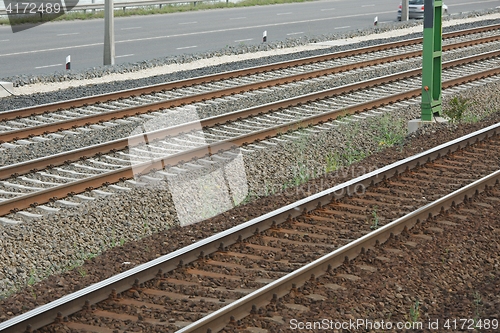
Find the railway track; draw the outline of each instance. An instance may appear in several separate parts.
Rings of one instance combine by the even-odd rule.
[[[256,315],[268,304],[276,304],[281,297],[295,291],[312,277],[316,278],[342,264],[346,258],[350,259],[395,235],[407,232],[414,224],[472,197],[500,180],[500,124],[496,124],[372,172],[282,208],[142,265],[22,315],[0,324],[0,330],[7,332],[23,331],[28,325],[35,330],[56,320],[51,326],[41,329],[42,332],[63,329],[106,332],[122,332],[140,329],[144,331],[214,332],[228,326],[234,327],[236,321],[250,315]]]
[[[421,55],[421,39],[413,39],[405,41],[364,48],[253,68],[143,88],[46,105],[20,110],[14,110],[0,113],[0,142],[7,143],[4,147],[11,147],[50,140],[49,132],[57,137],[66,134],[75,134],[104,126],[111,126],[119,119],[126,122],[129,118],[143,115],[147,117],[156,111],[166,115],[172,108],[180,107],[187,104],[205,102],[216,98],[242,96],[246,93],[293,83],[337,74],[377,65],[413,59]],[[485,27],[445,34],[444,39],[443,51],[451,53],[455,50],[491,43],[498,43],[500,37],[498,33],[499,25]]]
[[[152,132],[142,133],[126,138],[7,166],[0,168],[0,217],[3,223],[17,223],[12,214],[19,214],[25,218],[38,218],[43,214],[57,211],[62,207],[78,206],[79,202],[94,199],[81,193],[93,191],[96,195],[109,195],[115,192],[130,190],[123,183],[128,179],[128,185],[135,185],[140,178],[156,181],[194,169],[201,169],[229,157],[209,157],[215,153],[233,150],[245,145],[246,149],[260,149],[254,142],[268,142],[266,138],[279,136],[278,140],[288,139],[293,141],[294,135],[283,134],[290,130],[312,126],[311,130],[320,130],[334,125],[325,123],[339,116],[358,113],[400,101],[414,98],[420,95],[419,81],[420,69],[409,71],[277,102],[218,116],[190,122]],[[444,89],[468,82],[498,76],[500,72],[498,64],[499,50],[468,58],[455,60],[443,64],[443,85]],[[37,208],[38,212],[21,211],[30,207]],[[161,122],[162,116],[150,120],[155,123]],[[192,112],[192,118],[196,119],[196,112]],[[98,188],[112,184],[104,190]],[[182,117],[189,116],[186,110]],[[47,206],[48,201],[56,203]]]
[[[17,223],[13,215],[18,214],[24,218],[37,218],[65,207],[73,207],[94,198],[81,194],[85,192],[103,196],[130,189],[126,185],[135,185],[140,178],[156,181],[195,169],[201,169],[209,165],[232,158],[215,153],[240,149],[260,149],[254,142],[270,143],[266,138],[279,136],[276,140],[292,140],[297,137],[285,133],[291,130],[313,126],[309,130],[321,130],[335,125],[327,122],[348,114],[355,114],[400,101],[413,99],[420,95],[420,68],[375,79],[340,87],[218,116],[193,121],[153,132],[142,133],[126,138],[41,158],[0,167],[0,217],[3,223]],[[443,64],[443,88],[450,88],[463,83],[494,77],[500,74],[498,63],[499,50],[449,62]],[[196,112],[185,110],[182,117],[197,118]],[[161,115],[151,119],[153,123],[163,122]],[[37,213],[22,210],[30,207],[38,209]],[[110,187],[101,188],[111,183]],[[44,205],[50,202],[55,204]]]

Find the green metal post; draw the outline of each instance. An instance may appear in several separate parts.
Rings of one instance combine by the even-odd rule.
[[[421,116],[421,121],[429,121],[433,120],[433,115],[441,115],[441,97],[442,83],[441,79],[442,69],[442,0],[425,0],[424,5],[423,58],[422,81]]]

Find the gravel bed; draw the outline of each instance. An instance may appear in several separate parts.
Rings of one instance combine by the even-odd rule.
[[[235,55],[253,52],[281,49],[339,39],[345,39],[393,30],[422,25],[422,21],[410,21],[386,24],[366,29],[360,29],[342,34],[327,34],[319,36],[296,38],[291,38],[284,41],[255,45],[240,45],[198,54],[188,54],[119,65],[113,67],[107,66],[97,67],[77,72],[59,72],[49,75],[8,77],[0,79],[13,83],[15,87],[42,82],[59,82],[100,77],[113,73],[127,73],[168,64],[179,64],[188,63],[201,59],[206,59],[228,55]],[[256,66],[303,57],[313,56],[327,53],[374,45],[382,43],[411,38],[421,37],[421,32],[399,37],[367,41],[354,44],[337,46],[330,48],[261,58],[217,65],[194,70],[190,70],[136,80],[121,81],[77,87],[51,93],[44,93],[22,96],[16,96],[0,99],[0,110],[8,110],[88,96],[149,85],[156,84],[233,70],[246,67]],[[472,23],[465,23],[443,28],[443,32],[453,31],[497,23],[497,20],[486,20]],[[465,18],[470,18],[500,12],[496,9],[495,9],[445,17],[442,21]]]
[[[405,133],[407,119],[414,118],[419,112],[417,105],[393,111],[387,115],[356,121],[351,118],[344,119],[344,124],[327,132],[316,133],[302,139],[243,154],[247,183],[247,196],[234,208],[214,217],[187,227],[181,227],[171,197],[162,184],[158,188],[129,186],[125,183],[117,185],[131,187],[131,191],[93,201],[72,210],[66,209],[38,220],[15,226],[2,226],[0,230],[0,246],[6,250],[1,253],[0,283],[2,294],[12,293],[16,288],[28,283],[28,287],[0,303],[0,321],[47,301],[159,256],[281,206],[374,169],[499,121],[500,113],[493,113],[487,121],[466,125],[451,125],[425,128],[405,139],[403,144],[383,150],[390,143],[386,134]],[[462,96],[469,99],[471,107],[466,117],[472,119],[499,109],[499,83],[463,91]],[[331,165],[326,158],[328,154],[339,157],[338,167],[370,155],[361,162],[325,175],[325,168]],[[94,258],[84,266],[62,274],[53,274],[79,266],[84,259]],[[295,181],[305,181],[313,175],[318,178],[295,188]],[[201,218],[211,216],[215,210],[195,216]],[[37,284],[33,283],[49,275],[54,275]],[[138,249],[149,248],[149,253]],[[243,196],[239,195],[237,203]]]

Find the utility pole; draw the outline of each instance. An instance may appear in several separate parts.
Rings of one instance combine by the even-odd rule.
[[[422,79],[421,114],[421,121],[432,121],[433,117],[441,114],[442,107],[441,103],[442,81],[442,0],[425,0],[424,5],[424,20],[423,43],[423,56]]]
[[[104,44],[104,60],[103,65],[115,65],[115,53],[114,30],[114,5],[113,0],[105,0],[105,21]]]
[[[409,19],[409,0],[402,0],[402,6],[401,17],[401,21],[408,21]],[[425,11],[425,8],[424,9]]]

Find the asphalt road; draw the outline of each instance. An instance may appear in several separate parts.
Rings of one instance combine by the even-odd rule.
[[[263,34],[266,30],[268,43],[292,37],[309,36],[342,32],[370,27],[377,15],[379,24],[396,21],[396,14],[399,1],[374,0],[368,1],[329,0],[312,2],[215,10],[170,14],[115,18],[116,64],[138,61],[188,53],[203,52],[241,44],[261,44]],[[0,78],[23,74],[38,74],[64,70],[66,56],[71,55],[71,68],[76,70],[99,66],[103,64],[104,19],[82,21],[51,22],[13,34],[9,26],[0,27]],[[450,14],[491,8],[500,6],[500,0],[447,0]]]

